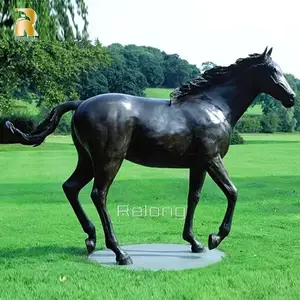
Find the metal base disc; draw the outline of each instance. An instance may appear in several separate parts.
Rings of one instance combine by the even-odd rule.
[[[133,261],[133,264],[124,266],[117,265],[115,259],[115,255],[110,249],[104,249],[93,253],[89,256],[89,260],[98,262],[103,266],[108,266],[134,270],[152,270],[156,271],[161,270],[181,270],[199,268],[205,267],[218,262],[225,256],[225,253],[217,249],[209,250],[206,247],[206,252],[202,253],[191,253],[191,245],[175,244],[140,244],[136,245],[130,245],[122,246],[122,249],[126,251],[131,257]]]

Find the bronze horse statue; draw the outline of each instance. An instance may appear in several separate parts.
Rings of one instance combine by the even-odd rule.
[[[63,189],[84,231],[89,236],[85,241],[89,254],[96,249],[96,229],[86,215],[77,197],[81,189],[94,178],[91,198],[100,216],[105,236],[106,247],[115,252],[117,264],[124,265],[133,263],[130,256],[119,246],[106,205],[108,191],[124,159],[144,166],[164,168],[189,168],[189,188],[187,210],[183,232],[183,239],[191,244],[191,252],[204,252],[205,248],[193,235],[193,220],[195,209],[199,201],[200,193],[207,173],[224,193],[228,201],[226,213],[217,233],[208,235],[208,249],[215,249],[230,232],[237,196],[237,189],[231,181],[224,165],[223,159],[229,148],[232,129],[259,93],[266,93],[278,100],[286,107],[292,107],[295,102],[295,94],[287,82],[281,69],[271,58],[272,49],[267,49],[261,54],[252,54],[227,67],[216,67],[206,71],[201,76],[174,90],[171,96],[171,101],[152,99],[123,94],[111,93],[95,96],[84,101],[70,101],[54,107],[46,119],[30,134],[23,133],[10,122],[5,123],[21,144],[39,146],[49,134],[53,133],[64,113],[73,110],[72,127],[72,137],[78,153],[78,162],[75,171],[63,185]]]

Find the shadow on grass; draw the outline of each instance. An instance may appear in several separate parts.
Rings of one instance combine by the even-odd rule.
[[[71,261],[75,260],[78,262],[89,263],[87,251],[83,248],[71,247],[64,247],[52,245],[47,246],[40,246],[25,248],[19,248],[15,249],[7,248],[0,249],[0,263],[4,263],[8,261],[16,260],[20,260],[24,261],[28,260],[32,260],[36,261],[37,258],[43,258],[42,260],[45,262],[61,260],[66,260],[66,258]],[[134,250],[126,248],[126,250],[134,260],[135,257],[174,257],[182,259],[193,260],[198,260],[203,257],[208,256],[206,252],[191,255],[190,249],[184,249],[168,251],[164,251],[158,249],[154,251],[148,250]],[[104,248],[100,248],[95,251],[106,250],[99,255],[102,257],[112,257],[112,262],[108,264],[115,264],[115,256],[112,250],[104,249]],[[91,257],[97,257],[99,254],[95,254]]]
[[[45,257],[45,261],[49,260],[49,255],[56,255],[56,259],[58,259],[57,256],[64,256],[66,255],[70,257],[80,257],[82,258],[87,257],[87,252],[84,247],[78,248],[80,247],[64,247],[53,245],[49,245],[45,246],[40,246],[25,248],[18,248],[14,249],[8,248],[0,248],[0,263],[9,260],[26,258],[28,259],[40,257]]]
[[[18,144],[0,144],[0,152],[4,152],[23,151],[31,151],[35,152],[48,151],[53,151],[70,150],[74,149],[74,153],[76,153],[76,149],[72,143],[45,143],[38,147],[29,146],[25,146]]]

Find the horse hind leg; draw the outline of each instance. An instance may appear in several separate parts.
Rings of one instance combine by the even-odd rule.
[[[132,264],[132,261],[129,255],[123,250],[121,248],[118,243],[109,214],[107,210],[107,204],[106,206],[108,192],[111,185],[122,163],[123,159],[119,156],[116,158],[102,156],[101,158],[97,157],[93,157],[94,169],[94,174],[95,176],[93,189],[91,195],[92,199],[100,217],[105,237],[105,241],[106,247],[114,252],[116,256],[116,260],[119,265],[125,265]]]
[[[89,236],[85,241],[88,253],[88,254],[92,253],[95,249],[96,245],[96,231],[94,226],[88,218],[85,213],[79,201],[78,195],[82,188],[91,181],[94,176],[92,162],[88,154],[82,146],[80,145],[75,136],[73,136],[74,143],[78,152],[78,161],[77,166],[75,170],[68,180],[64,182],[63,187],[64,192],[68,200],[82,227],[84,232]]]

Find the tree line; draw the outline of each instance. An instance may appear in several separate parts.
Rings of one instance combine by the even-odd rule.
[[[143,96],[146,87],[157,87],[174,88],[198,76],[208,69],[214,67],[215,63],[208,61],[203,63],[200,68],[181,58],[176,54],[168,54],[161,50],[153,47],[115,44],[104,46],[97,40],[93,42],[89,40],[88,31],[88,11],[84,0],[65,1],[57,0],[5,0],[0,3],[0,116],[13,115],[15,111],[15,100],[21,100],[27,103],[34,103],[39,109],[41,118],[52,107],[57,104],[72,99],[84,99],[99,94],[109,92],[117,92]],[[297,94],[296,107],[286,110],[279,102],[264,94],[258,96],[253,103],[262,105],[262,115],[252,116],[244,115],[235,128],[238,132],[264,132],[269,133],[277,131],[289,132],[300,131],[300,81],[291,74],[285,74],[288,81]],[[36,11],[39,19],[36,26],[39,36],[35,41],[27,40],[14,40],[13,24],[21,14],[15,11],[15,7],[31,7]],[[23,117],[16,120],[28,130],[35,124],[31,117],[26,121]],[[65,131],[69,130],[68,122],[62,122],[61,128]],[[79,27],[79,22],[79,18],[83,26]]]
[[[190,64],[176,54],[168,54],[158,49],[151,47],[131,45],[124,46],[116,43],[105,47],[98,41],[93,42],[89,40],[88,29],[88,8],[84,0],[69,0],[65,1],[57,0],[5,0],[0,2],[0,113],[4,114],[9,112],[15,99],[22,99],[29,102],[34,102],[40,107],[47,107],[71,99],[85,99],[100,93],[119,92],[143,96],[146,87],[161,87],[174,88],[197,76],[200,72],[196,66]],[[25,7],[34,9],[38,17],[35,27],[39,35],[34,41],[28,39],[14,40],[14,23],[19,17],[27,19],[23,12],[16,11],[16,7]]]
[[[205,62],[198,68],[175,54],[168,54],[156,48],[144,46],[114,44],[104,47],[99,41],[93,42],[86,40],[68,40],[64,41],[54,40],[24,41],[20,42],[13,39],[1,39],[0,44],[0,82],[1,86],[0,95],[0,114],[5,116],[10,115],[14,112],[14,100],[20,100],[30,103],[34,103],[41,111],[41,118],[54,105],[73,99],[86,99],[98,94],[110,92],[117,92],[143,96],[147,87],[157,87],[174,88],[200,75],[206,70],[215,66],[214,62]],[[300,131],[300,81],[291,74],[285,74],[288,82],[297,94],[296,104],[294,108],[286,109],[278,102],[268,95],[262,94],[257,97],[253,104],[260,104],[262,108],[262,115],[251,116],[245,114],[234,128],[240,133],[249,132],[262,132],[269,133],[281,131],[286,132]],[[70,127],[62,122],[63,131],[68,131]],[[65,123],[70,123],[67,119]]]
[[[104,48],[98,40],[94,44],[90,41],[53,41],[23,42],[6,39],[0,41],[0,81],[2,89],[0,91],[0,107],[2,114],[9,113],[14,100],[19,99],[30,102],[34,102],[39,106],[49,107],[71,99],[84,99],[99,94],[109,92],[117,92],[143,96],[146,87],[157,87],[174,88],[199,75],[200,71],[196,66],[190,64],[176,54],[168,54],[158,49],[144,46],[112,44]]]

